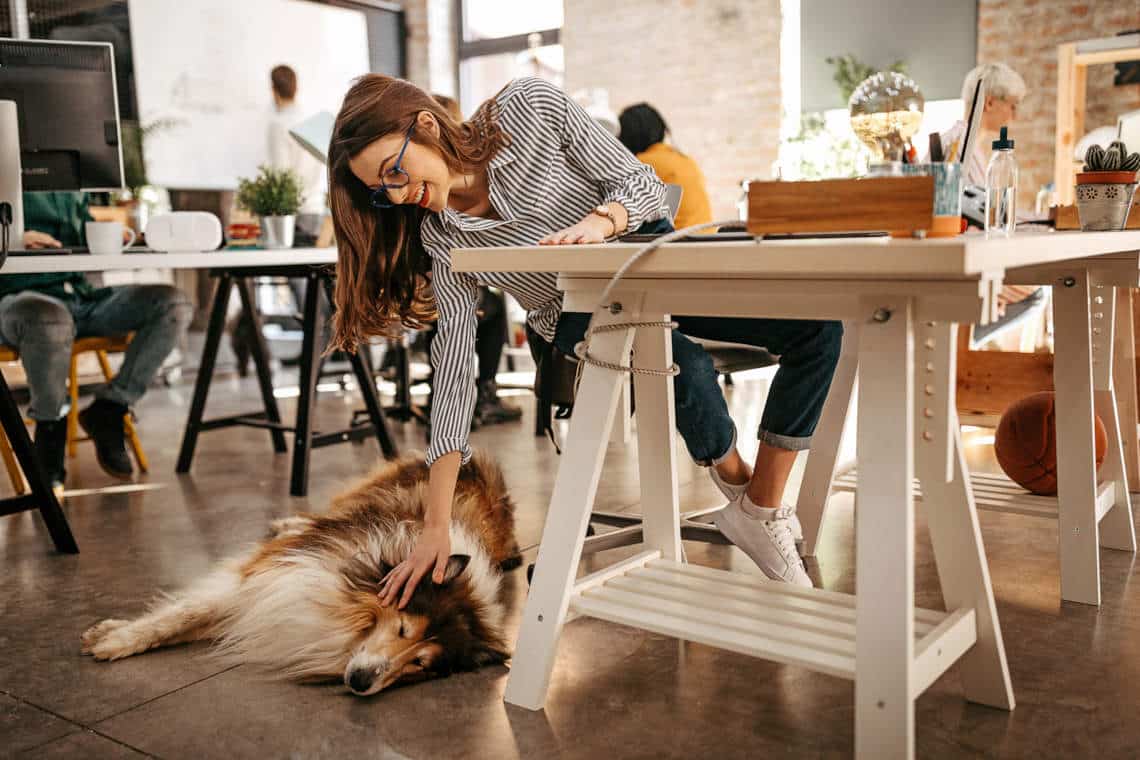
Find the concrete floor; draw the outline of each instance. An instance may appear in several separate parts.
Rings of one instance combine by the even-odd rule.
[[[532,713],[501,702],[508,669],[500,666],[358,700],[338,685],[306,686],[264,680],[240,667],[226,670],[210,659],[206,645],[177,646],[108,665],[80,655],[79,634],[99,618],[137,614],[159,589],[170,590],[199,577],[215,562],[263,535],[267,521],[299,511],[321,510],[329,497],[369,468],[379,456],[375,442],[331,447],[313,453],[310,497],[288,497],[289,457],[273,454],[264,431],[237,429],[202,434],[191,475],[172,474],[192,389],[190,385],[151,391],[139,406],[139,425],[153,468],[141,481],[162,486],[154,491],[73,496],[64,505],[83,553],[56,555],[36,513],[0,517],[0,757],[305,758],[643,758],[846,757],[853,746],[853,688],[847,681],[589,619],[577,619],[566,628],[545,712]],[[981,519],[1019,708],[1008,713],[965,703],[953,668],[917,701],[918,757],[1140,757],[1140,584],[1132,585],[1133,558],[1121,552],[1102,551],[1104,603],[1100,609],[1060,603],[1055,523],[983,512]],[[558,460],[548,441],[532,437],[529,395],[523,422],[477,431],[472,442],[497,452],[518,506],[518,538],[533,561]],[[809,570],[819,586],[840,591],[854,591],[851,496],[840,495]],[[597,507],[638,511],[635,448],[610,447]],[[941,598],[920,504],[915,599],[921,606],[941,608]],[[214,384],[209,413],[230,413],[257,405],[256,384],[226,376]],[[691,562],[758,573],[736,548],[689,544]],[[713,504],[717,492],[698,470],[687,465],[681,474],[683,508]],[[326,427],[339,426],[358,405],[350,394],[322,393],[317,414]],[[86,443],[71,467],[71,489],[107,485]],[[731,393],[733,412],[742,430],[755,428],[755,386],[741,381]],[[421,427],[395,425],[403,449],[424,447]],[[506,581],[524,591],[524,573],[516,570]],[[512,636],[521,606],[521,592],[511,621]],[[624,555],[620,549],[603,556],[602,563]],[[987,467],[984,446],[972,453]]]

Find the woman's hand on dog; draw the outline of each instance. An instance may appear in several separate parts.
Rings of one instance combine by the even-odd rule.
[[[438,526],[426,525],[410,555],[387,574],[382,581],[378,593],[382,606],[389,606],[398,599],[398,608],[403,609],[408,603],[422,578],[431,571],[432,581],[438,584],[443,582],[451,548],[448,525],[446,523]]]

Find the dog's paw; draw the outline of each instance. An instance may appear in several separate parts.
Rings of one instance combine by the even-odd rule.
[[[88,628],[81,636],[82,648],[83,653],[87,654],[91,654],[91,648],[112,631],[122,627],[130,622],[126,620],[112,619],[106,619]]]
[[[131,647],[131,637],[125,636],[125,629],[131,621],[114,619],[107,619],[93,626],[83,633],[81,639],[83,653],[92,655],[99,660],[112,660],[127,656],[143,650]]]

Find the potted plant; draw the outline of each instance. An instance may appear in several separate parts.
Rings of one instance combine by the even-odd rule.
[[[266,248],[290,248],[293,244],[296,214],[304,201],[300,178],[290,169],[277,169],[262,165],[255,179],[241,178],[239,182],[236,200],[238,207],[247,210],[260,218],[262,246]]]
[[[1137,185],[1136,176],[1140,166],[1140,153],[1129,154],[1123,142],[1115,141],[1106,149],[1096,145],[1091,146],[1086,153],[1083,171],[1077,174],[1076,198],[1082,230],[1120,230],[1124,229]]]

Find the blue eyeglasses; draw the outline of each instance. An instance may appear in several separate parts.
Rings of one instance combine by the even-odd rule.
[[[414,128],[415,122],[407,130],[404,142],[392,167],[384,172],[381,178],[382,183],[372,194],[370,200],[371,205],[376,208],[391,208],[398,204],[392,202],[387,193],[388,189],[397,189],[405,187],[410,182],[410,177],[401,166],[402,159],[410,141]]]

